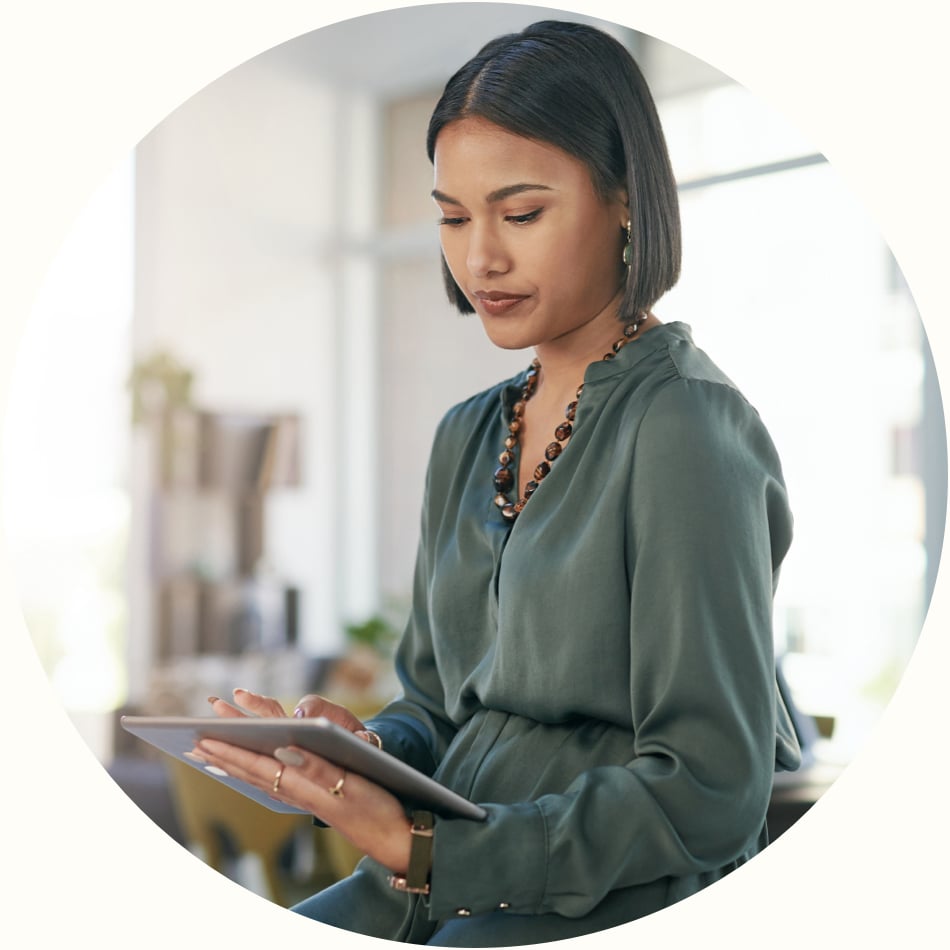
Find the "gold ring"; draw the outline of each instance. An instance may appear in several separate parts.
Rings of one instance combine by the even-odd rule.
[[[280,783],[284,771],[284,767],[285,766],[281,765],[276,772],[272,788],[273,795],[277,793],[279,789]]]
[[[344,773],[335,785],[328,790],[330,794],[336,797],[343,798],[344,796],[343,787],[346,776],[345,770]]]

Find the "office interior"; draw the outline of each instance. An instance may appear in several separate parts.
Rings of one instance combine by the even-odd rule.
[[[336,23],[260,54],[193,95],[146,136],[95,193],[55,262],[22,342],[7,428],[6,531],[24,617],[54,690],[97,759],[161,829],[215,868],[282,904],[345,874],[358,857],[345,842],[294,817],[271,815],[194,770],[178,767],[120,729],[121,713],[208,715],[206,698],[242,686],[292,703],[306,692],[321,691],[368,715],[396,691],[390,654],[407,610],[425,468],[433,429],[448,406],[528,365],[530,354],[494,350],[476,320],[453,312],[444,298],[424,132],[429,113],[449,72],[490,38],[547,17],[593,22],[628,44],[655,93],[679,184],[685,243],[682,280],[655,308],[663,321],[682,320],[758,408],[782,456],[797,527],[775,601],[775,643],[783,686],[797,709],[809,755],[801,774],[777,777],[771,820],[776,837],[801,817],[868,740],[899,683],[924,620],[938,565],[946,510],[946,449],[940,391],[923,327],[898,264],[847,184],[796,127],[714,67],[645,34],[576,13],[508,4],[453,4],[403,8]]]

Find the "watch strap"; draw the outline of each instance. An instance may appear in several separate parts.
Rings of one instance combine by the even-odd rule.
[[[388,881],[393,888],[410,893],[429,894],[430,890],[429,877],[431,871],[434,828],[434,816],[430,811],[412,811],[410,828],[411,842],[409,864],[406,875],[392,875]]]

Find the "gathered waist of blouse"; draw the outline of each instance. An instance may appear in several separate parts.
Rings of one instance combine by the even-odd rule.
[[[563,792],[579,774],[596,766],[624,766],[634,758],[634,735],[632,730],[594,719],[580,719],[554,724],[541,723],[521,715],[497,710],[481,709],[463,724],[435,773],[435,778],[452,789],[477,801],[508,803],[533,799],[541,795]]]

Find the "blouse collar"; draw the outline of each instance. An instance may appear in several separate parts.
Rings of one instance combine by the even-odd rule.
[[[684,322],[675,321],[657,325],[623,347],[612,360],[599,360],[590,364],[585,372],[584,383],[606,379],[626,372],[653,353],[676,342],[692,342],[691,327]],[[501,398],[502,403],[507,415],[519,397],[526,380],[526,375],[530,366],[501,386]]]

